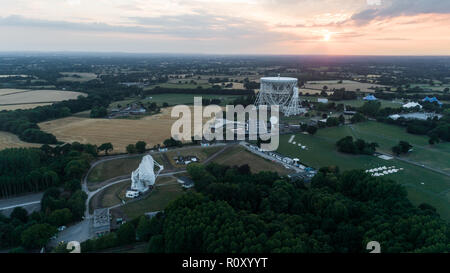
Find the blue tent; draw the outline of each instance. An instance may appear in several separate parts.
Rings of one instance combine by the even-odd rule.
[[[442,106],[442,104],[436,97],[430,98],[427,96],[421,101],[426,102],[428,102],[432,103],[436,102],[437,103],[441,106]]]
[[[378,99],[376,97],[372,95],[369,95],[365,97],[364,96],[363,100],[372,101],[374,101]]]

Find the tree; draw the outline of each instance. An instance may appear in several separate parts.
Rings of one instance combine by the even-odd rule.
[[[36,224],[31,226],[24,231],[21,236],[21,241],[23,246],[29,249],[34,249],[42,247],[46,245],[49,240],[57,231],[56,227],[54,227],[48,224],[44,223],[45,224]]]
[[[105,151],[105,155],[108,155],[108,152],[113,150],[113,146],[112,143],[104,143],[99,146],[101,147],[98,147],[98,150],[101,151]]]
[[[93,118],[102,118],[107,116],[107,109],[104,107],[93,107],[90,113],[90,117]]]
[[[393,147],[392,148],[392,152],[396,155],[405,154],[409,152],[412,148],[413,146],[408,143],[409,142],[404,141],[400,141],[399,144]]]
[[[136,229],[136,236],[137,240],[142,241],[148,241],[150,237],[151,228],[150,219],[147,219],[149,218],[145,216],[141,216],[139,219],[139,221],[138,225]]]
[[[126,149],[127,153],[132,154],[136,153],[136,146],[134,144],[131,144],[127,145]]]
[[[135,242],[136,238],[135,230],[133,224],[132,224],[128,222],[126,223],[121,225],[118,231],[117,232],[117,241],[118,245],[122,245],[127,244],[134,242]]]
[[[146,150],[146,144],[147,146],[146,142],[142,141],[138,141],[135,146],[138,153],[144,153]]]
[[[378,101],[367,101],[369,102],[365,102],[364,105],[359,108],[359,111],[363,114],[369,116],[375,117],[380,109],[381,107],[381,103]]]
[[[48,218],[48,223],[49,223],[55,226],[60,226],[65,225],[71,222],[73,216],[71,212],[68,208],[63,208],[65,209],[56,210],[51,213]]]
[[[308,126],[306,131],[310,134],[313,135],[317,132],[318,128],[315,126]]]
[[[21,221],[22,223],[26,223],[28,220],[28,213],[24,208],[20,207],[15,207],[10,216],[11,219],[17,219]]]
[[[365,116],[360,113],[356,113],[351,119],[351,122],[354,123],[362,122],[366,121],[366,120]]]
[[[434,135],[430,137],[429,142],[430,145],[433,145],[440,142],[440,140],[438,136]]]

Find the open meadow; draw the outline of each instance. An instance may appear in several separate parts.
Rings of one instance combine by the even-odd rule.
[[[303,86],[307,89],[318,89],[322,90],[324,86],[328,86],[328,90],[345,88],[346,91],[358,91],[366,93],[371,93],[375,92],[374,88],[379,87],[386,87],[381,85],[369,83],[362,83],[354,81],[347,80],[343,80],[342,83],[337,83],[340,81],[336,80],[328,80],[324,81],[309,81]]]
[[[187,191],[191,191],[191,189],[185,190],[176,180],[176,178],[171,177],[167,178],[165,177],[161,177],[157,181],[153,190],[148,196],[141,200],[134,202],[129,203],[119,208],[129,219],[131,219],[138,217],[148,212],[152,212],[164,210],[167,205],[172,201],[176,199]]]
[[[341,171],[355,169],[367,170],[373,168],[385,166],[392,166],[405,169],[397,173],[384,176],[398,182],[406,187],[410,200],[416,205],[425,202],[437,208],[438,212],[446,219],[450,219],[450,177],[446,175],[397,159],[384,160],[374,156],[344,154],[337,151],[335,145],[336,141],[348,135],[361,138],[367,141],[376,141],[380,146],[379,151],[389,152],[390,147],[402,140],[409,141],[415,147],[413,152],[403,158],[425,165],[430,168],[436,168],[441,171],[448,170],[450,159],[450,151],[447,143],[429,147],[425,144],[426,137],[407,134],[404,129],[374,122],[368,122],[350,126],[344,126],[321,129],[313,136],[306,134],[296,134],[293,141],[307,147],[307,151],[287,142],[292,135],[281,135],[280,140],[280,145],[278,152],[287,156],[299,158],[302,163],[315,168],[333,165],[340,167]]]
[[[221,99],[221,105],[225,105],[231,103],[236,99],[242,96],[238,95],[215,95],[193,94],[153,94],[148,96],[148,97],[144,99],[132,98],[128,98],[124,100],[111,103],[109,109],[116,108],[118,105],[125,106],[132,103],[141,103],[145,104],[154,102],[161,106],[165,102],[171,106],[183,104],[181,105],[192,105],[194,102],[194,97],[201,97],[205,99]]]
[[[223,165],[234,166],[240,166],[246,164],[248,164],[252,173],[257,173],[263,171],[271,171],[276,172],[280,175],[286,175],[294,172],[289,169],[287,169],[279,163],[273,162],[254,154],[250,152],[242,146],[234,146],[229,148],[222,153],[213,160],[213,162]]]

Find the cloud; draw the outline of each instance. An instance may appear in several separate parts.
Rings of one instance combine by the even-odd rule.
[[[66,30],[85,31],[108,32],[146,33],[151,34],[155,34],[162,33],[158,30],[149,28],[145,28],[137,26],[124,26],[114,25],[103,23],[86,23],[80,22],[58,21],[39,19],[28,18],[17,15],[13,15],[5,17],[0,17],[0,25],[3,27],[9,26],[10,27],[34,27],[52,29]]]
[[[134,17],[126,18],[130,21],[125,24],[116,25],[98,22],[90,22],[88,23],[82,22],[57,21],[41,19],[33,19],[15,15],[4,17],[0,17],[0,26],[25,27],[55,29],[70,31],[107,32],[136,33],[139,34],[150,34],[172,36],[180,38],[196,38],[200,39],[225,38],[232,39],[242,37],[248,37],[261,36],[269,34],[266,26],[260,22],[251,21],[243,19],[230,17],[210,15],[205,14],[201,15],[191,15],[190,14],[175,16],[143,17]],[[282,35],[272,31],[272,38],[279,39]]]
[[[364,24],[369,22],[377,18],[391,18],[401,16],[410,16],[422,14],[446,14],[450,13],[450,1],[444,0],[384,0],[380,6],[371,6],[371,8],[362,11],[354,14],[351,18],[354,21],[359,24]]]

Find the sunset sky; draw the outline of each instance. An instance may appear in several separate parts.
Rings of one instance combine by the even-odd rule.
[[[257,54],[322,54],[345,55],[450,55],[450,0],[191,0],[4,0],[0,0],[0,51],[85,51],[108,52],[180,53]]]

